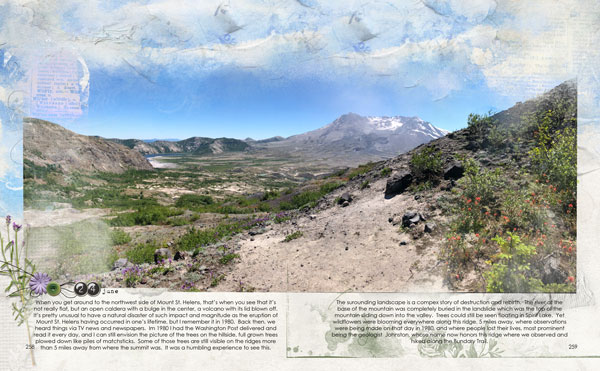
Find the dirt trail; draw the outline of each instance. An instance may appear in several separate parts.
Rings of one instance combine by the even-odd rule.
[[[256,291],[295,292],[342,292],[347,290],[365,292],[397,292],[416,291],[420,292],[447,291],[437,265],[437,253],[441,244],[441,235],[430,236],[426,234],[417,241],[407,234],[399,232],[399,225],[393,226],[387,219],[395,214],[401,215],[408,210],[421,211],[437,217],[437,212],[426,211],[427,202],[416,201],[412,195],[399,195],[391,199],[384,199],[385,180],[381,179],[363,191],[356,190],[352,192],[355,198],[348,207],[334,206],[313,215],[302,216],[294,221],[274,225],[268,232],[251,238],[246,236],[240,241],[239,262],[225,281],[216,287],[215,291],[234,291],[243,282],[244,286],[254,287]],[[284,237],[296,231],[302,231],[303,237],[283,243]],[[331,201],[343,191],[338,191],[326,197]],[[425,225],[421,223],[416,227],[422,229]]]

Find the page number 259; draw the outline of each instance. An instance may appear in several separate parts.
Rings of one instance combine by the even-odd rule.
[[[568,347],[569,350],[572,350],[577,349],[577,344],[569,344]]]

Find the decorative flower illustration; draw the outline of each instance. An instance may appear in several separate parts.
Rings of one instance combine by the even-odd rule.
[[[29,283],[30,289],[35,293],[39,295],[44,294],[47,292],[47,286],[51,279],[46,273],[41,273],[39,272],[34,274]]]

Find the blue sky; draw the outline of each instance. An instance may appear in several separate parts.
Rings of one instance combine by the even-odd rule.
[[[568,30],[555,17],[581,17],[580,11],[569,3],[551,7],[523,6],[521,2],[498,3],[492,0],[425,0],[421,2],[358,1],[309,1],[179,0],[176,6],[170,1],[87,1],[65,0],[58,6],[38,10],[45,21],[43,31],[30,24],[9,25],[21,16],[22,8],[9,6],[5,10],[8,27],[0,28],[0,34],[28,52],[21,59],[34,70],[41,59],[53,53],[73,55],[81,65],[82,75],[80,86],[89,88],[89,107],[84,115],[75,121],[51,119],[79,133],[124,138],[184,138],[192,136],[252,138],[258,139],[276,135],[287,136],[319,128],[349,111],[364,115],[393,115],[418,116],[447,131],[464,127],[468,113],[505,109],[518,101],[533,97],[575,75],[566,52],[555,46],[570,40],[552,41]]]
[[[419,86],[407,88],[397,86],[389,80],[371,81],[362,79],[325,81],[319,78],[279,79],[272,81],[268,75],[229,68],[195,80],[176,76],[160,76],[152,82],[132,71],[122,71],[118,75],[103,71],[91,71],[89,110],[86,115],[75,121],[61,124],[81,134],[125,138],[186,138],[191,136],[251,138],[259,139],[277,135],[287,136],[315,129],[329,123],[344,113],[353,112],[363,115],[417,116],[447,130],[454,130],[465,126],[467,115],[471,112],[481,113],[506,108],[514,102],[489,90],[482,81],[459,91],[453,91],[443,98],[435,100],[427,90]]]

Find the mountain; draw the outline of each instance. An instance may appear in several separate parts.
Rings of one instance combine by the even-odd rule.
[[[110,141],[121,144],[138,152],[144,155],[175,153],[213,154],[228,152],[242,152],[249,148],[249,144],[241,140],[229,138],[218,138],[192,137],[187,139],[177,141],[161,140],[157,140],[152,142],[136,139],[106,139]]]
[[[358,161],[389,158],[409,150],[419,145],[446,135],[448,132],[435,126],[417,117],[406,117],[402,116],[386,117],[363,116],[353,113],[348,113],[340,117],[331,123],[319,129],[294,136],[281,140],[264,143],[264,147],[282,150],[293,153],[298,153],[315,158],[340,160],[352,163]]]
[[[144,139],[143,141],[147,143],[152,143],[157,141],[161,141],[176,142],[180,140],[181,139],[173,138],[168,138],[162,139],[154,138],[152,139]]]
[[[96,171],[120,173],[128,169],[152,170],[150,163],[139,153],[123,145],[97,137],[93,137],[77,134],[58,125],[47,121],[33,118],[25,118],[23,125],[23,146],[25,166],[57,166],[65,172],[80,171]]]

